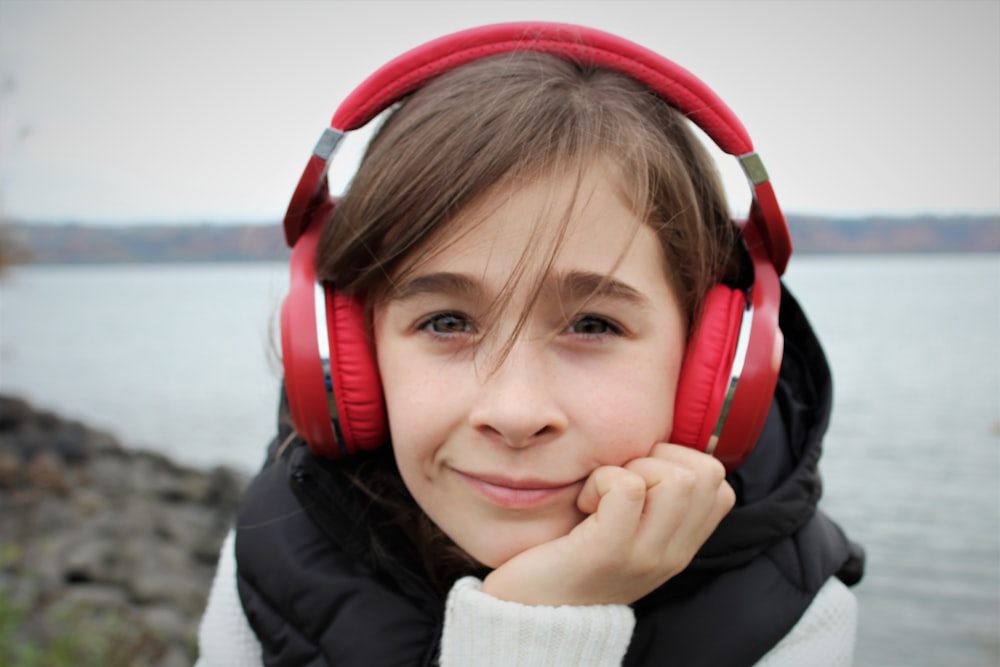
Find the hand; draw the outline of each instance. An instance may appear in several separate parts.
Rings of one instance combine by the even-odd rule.
[[[678,445],[657,444],[648,457],[632,460],[622,467],[604,466],[593,471],[577,499],[578,508],[588,516],[567,535],[524,551],[488,574],[482,589],[496,598],[535,605],[629,604],[648,594],[684,569],[735,503],[735,493],[726,481],[723,465],[704,453]]]

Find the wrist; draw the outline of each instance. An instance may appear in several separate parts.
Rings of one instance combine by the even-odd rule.
[[[527,576],[522,568],[505,569],[501,566],[487,575],[478,587],[481,592],[497,600],[529,606],[545,606],[556,607],[566,605],[585,605],[589,603],[571,597],[568,591],[570,587],[566,577],[556,577],[554,573],[548,573],[560,584],[555,590],[545,585],[546,576]]]

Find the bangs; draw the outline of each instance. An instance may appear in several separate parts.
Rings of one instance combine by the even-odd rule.
[[[447,264],[436,260],[442,255],[447,257],[452,248],[499,217],[516,221],[522,231],[527,229],[527,238],[514,247],[512,267],[505,275],[488,302],[479,304],[476,313],[477,322],[488,334],[475,343],[479,347],[488,341],[497,354],[490,356],[489,371],[498,368],[506,358],[547,288],[557,281],[551,280],[563,250],[568,246],[567,236],[575,233],[574,226],[599,190],[605,190],[626,209],[618,170],[592,160],[568,165],[556,171],[541,170],[534,174],[508,175],[427,238],[422,247],[415,249],[388,279],[378,294],[370,295],[371,311],[407,292],[414,282],[418,282],[428,263]],[[604,290],[628,252],[637,233],[644,223],[632,214],[632,224],[619,236],[623,246],[600,283],[586,285],[584,292],[574,291],[574,306],[559,307],[566,318]],[[530,212],[523,215],[504,210],[509,206],[524,207],[516,201],[528,190],[532,191]],[[501,242],[504,234],[502,226],[487,237],[487,243]],[[495,335],[502,330],[504,339],[497,341]],[[664,266],[664,277],[670,278]]]
[[[707,187],[695,187],[695,180],[712,179],[713,170],[706,168],[685,121],[674,109],[644,86],[617,73],[592,68],[543,54],[515,52],[473,62],[442,75],[404,101],[378,131],[321,239],[317,255],[317,274],[347,293],[363,294],[368,301],[384,298],[399,279],[428,258],[444,251],[488,210],[465,215],[500,193],[559,174],[574,174],[578,185],[595,164],[614,174],[619,195],[627,208],[656,231],[662,242],[669,279],[690,319],[699,309],[702,296],[717,278],[710,269],[711,240],[703,211],[726,208],[704,199],[718,200]],[[569,222],[572,204],[557,217],[561,224],[551,243],[527,247],[519,271],[510,277],[511,287],[526,278],[530,266],[552,266]]]

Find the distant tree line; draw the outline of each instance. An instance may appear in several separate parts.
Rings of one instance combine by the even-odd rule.
[[[788,221],[796,253],[892,253],[963,252],[1000,252],[1000,215],[940,217],[926,216],[902,218],[886,217],[870,217],[859,219],[840,219],[790,215]]]
[[[284,261],[290,256],[279,224],[182,224],[158,225],[8,224],[0,236],[0,258],[7,263],[148,263],[246,261]],[[1000,215],[941,217],[877,217],[846,219],[790,215],[788,220],[796,253],[879,253],[1000,252]]]
[[[15,262],[48,264],[65,263],[161,263],[184,262],[275,261],[288,259],[289,254],[280,225],[241,224],[105,225],[63,224],[20,224],[12,227],[7,236],[16,249],[10,253]]]

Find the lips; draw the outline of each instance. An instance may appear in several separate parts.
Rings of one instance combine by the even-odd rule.
[[[456,471],[461,478],[480,495],[492,503],[508,509],[528,509],[542,505],[572,493],[574,500],[582,481],[565,482],[535,479],[515,479],[501,476],[473,474]]]

